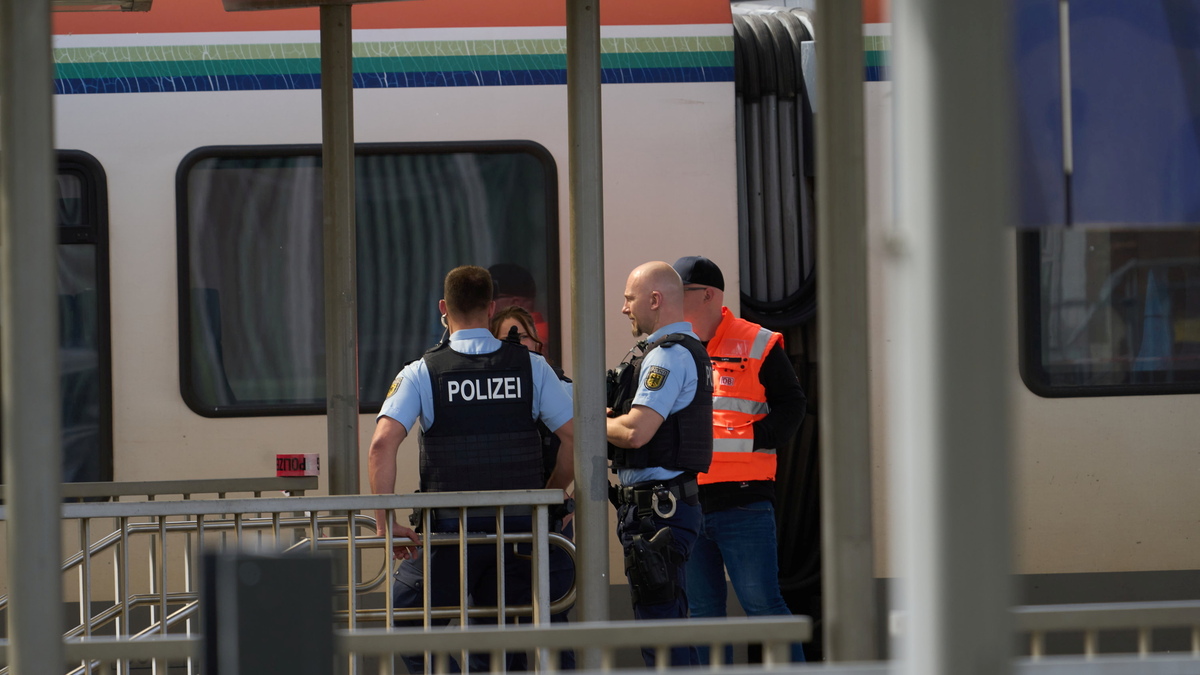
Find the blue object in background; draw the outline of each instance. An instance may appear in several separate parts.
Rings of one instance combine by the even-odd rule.
[[[1017,111],[1022,227],[1073,225],[1124,227],[1163,227],[1200,224],[1200,0],[1075,0],[1069,3],[1072,143],[1074,171],[1070,178],[1064,172],[1058,0],[1017,0],[1014,4]]]
[[[1140,345],[1132,367],[1135,372],[1160,371],[1170,371],[1172,366],[1173,339],[1171,319],[1171,305],[1168,287],[1164,278],[1166,273],[1152,268],[1147,275]]]

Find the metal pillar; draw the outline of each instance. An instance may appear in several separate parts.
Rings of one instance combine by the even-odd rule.
[[[609,578],[606,421],[605,416],[605,351],[604,248],[602,182],[599,0],[567,0],[567,57],[572,289],[573,368],[575,376],[574,395],[576,533],[576,543],[584,555],[579,557],[576,578],[579,595],[578,612],[581,621],[605,621],[609,618],[608,603]],[[599,653],[589,649],[581,664],[584,669],[599,669]]]
[[[820,349],[820,437],[824,654],[828,661],[864,661],[877,659],[871,488],[870,425],[867,324],[868,320],[863,77],[864,69],[861,4],[857,1],[821,0],[818,5],[819,29],[816,42],[820,109],[817,115],[818,200],[819,339]]]
[[[57,292],[57,227],[54,204],[55,163],[53,145],[53,74],[49,1],[45,0],[0,0],[0,265],[0,393],[2,400],[4,473],[8,486],[8,568],[10,577],[8,614],[9,666],[15,675],[60,672],[63,662],[63,624],[60,535],[61,495],[61,419],[60,415]]]
[[[351,5],[326,5],[320,7],[323,146],[322,155],[324,208],[323,229],[324,294],[329,472],[329,493],[334,495],[359,493],[358,432],[359,390],[358,379],[355,196],[351,15]]]
[[[950,0],[899,0],[895,3],[894,32],[898,220],[889,249],[892,275],[889,436],[896,524],[892,531],[902,584],[896,605],[908,616],[898,646],[904,672],[925,675],[990,675],[1011,672],[1009,461],[1008,373],[1003,344],[1015,329],[1007,320],[1005,248],[1011,244],[1013,207],[1009,3]]]

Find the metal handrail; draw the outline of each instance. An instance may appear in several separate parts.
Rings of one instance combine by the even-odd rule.
[[[481,651],[559,651],[569,649],[601,649],[601,671],[616,670],[614,650],[649,644],[660,650],[682,644],[710,644],[713,654],[722,654],[724,645],[770,641],[762,666],[711,666],[731,675],[760,674],[765,667],[775,672],[804,672],[813,666],[781,663],[787,654],[779,646],[791,641],[811,640],[811,620],[807,617],[755,617],[734,619],[696,619],[644,622],[577,623],[546,626],[470,626],[465,629],[425,630],[388,629],[334,630],[334,651],[340,656],[374,656],[421,652],[453,654],[466,649]],[[138,659],[166,663],[202,658],[203,637],[157,636],[139,640],[106,637],[64,641],[67,660],[109,664]],[[1117,656],[1087,658],[1061,657],[1039,661],[1018,658],[1013,660],[1013,672],[1023,675],[1092,675],[1136,672],[1145,675],[1162,675],[1194,672],[1195,659],[1171,655],[1139,659]],[[884,675],[901,672],[896,662],[861,664],[824,664],[819,669],[832,675]],[[1130,603],[1136,606],[1110,605],[1107,611],[1092,606],[1086,613],[1098,618],[1109,610],[1116,615],[1142,612],[1151,605],[1176,603]],[[8,662],[10,642],[0,639],[0,665]],[[1115,618],[1100,618],[1089,625],[1114,625]],[[1044,617],[1059,613],[1060,608],[1030,613]],[[633,675],[649,675],[652,671],[633,669],[621,671]],[[1033,622],[1060,620],[1039,618]]]
[[[61,488],[64,499],[114,498],[133,496],[142,496],[152,499],[164,495],[181,495],[185,500],[196,494],[212,494],[222,498],[229,493],[252,493],[256,495],[276,491],[293,493],[299,496],[309,490],[317,490],[319,483],[318,477],[266,477],[260,478],[206,479],[157,481],[62,483]],[[4,499],[6,486],[0,483],[0,500]]]
[[[789,643],[811,640],[812,622],[807,616],[728,619],[692,619],[645,622],[636,621],[562,624],[540,627],[526,625],[504,626],[472,626],[465,630],[373,629],[352,631],[334,630],[334,650],[339,655],[380,655],[415,652],[453,653],[468,649],[484,651],[512,651],[598,648],[605,654],[603,669],[614,668],[614,653],[617,649],[638,647],[649,642],[663,653],[671,646],[702,643],[714,645],[714,653],[720,654],[726,644],[764,643],[764,664],[751,670],[760,672],[765,668],[777,669],[787,662]],[[168,636],[137,640],[106,638],[64,641],[67,660],[109,663],[137,659],[152,659],[156,661],[178,661],[201,658],[203,638]],[[0,639],[0,663],[7,663],[9,643]]]
[[[135,594],[126,596],[124,607],[117,603],[92,617],[90,624],[92,629],[103,627],[119,617],[128,609],[159,604],[163,596],[156,594]],[[194,592],[169,592],[164,595],[169,606],[184,604],[184,608],[168,616],[167,627],[196,614],[199,594]],[[549,607],[551,613],[556,614],[569,610],[576,600],[576,590],[573,584],[563,596],[551,599]],[[549,533],[549,543],[561,548],[574,560],[577,551],[572,541],[557,533]],[[358,608],[354,614],[359,621],[387,621],[386,610]],[[356,585],[355,593],[365,593],[375,589],[389,576],[390,568],[384,568],[372,580]],[[340,549],[348,545],[348,538],[344,537],[318,538],[317,549]],[[505,617],[524,617],[533,615],[533,604],[505,606]],[[430,614],[432,618],[457,618],[462,614],[458,607],[431,607]],[[421,608],[393,609],[392,619],[421,619],[424,614]],[[466,609],[470,618],[495,617],[498,611],[495,607],[476,606]],[[362,537],[355,540],[359,548],[380,548],[385,546],[384,537]],[[474,534],[467,537],[467,544],[496,544],[497,534]],[[430,539],[433,545],[458,545],[458,535],[432,535]],[[527,533],[510,533],[504,538],[511,543],[524,543],[532,541],[532,535]],[[283,552],[302,551],[312,547],[307,537]],[[68,638],[82,637],[85,626],[81,625],[67,631],[64,636]],[[348,620],[350,612],[347,608],[334,611],[335,619]],[[155,622],[141,633],[156,632],[160,629],[160,622]],[[347,592],[349,586],[334,584],[334,592]],[[5,596],[0,599],[0,611],[7,600]],[[182,527],[171,531],[188,531]],[[333,524],[340,524],[342,519],[338,518]],[[152,528],[138,528],[148,531]]]
[[[351,511],[427,508],[439,508],[549,506],[563,503],[561,490],[528,490],[419,493],[391,495],[367,495],[233,499],[220,500],[219,514],[242,515],[274,512]],[[184,500],[174,501],[72,503],[62,504],[62,516],[67,519],[207,515],[214,513],[213,500]],[[7,520],[7,507],[0,504],[0,520]]]
[[[1030,633],[1030,655],[1032,660],[1039,660],[1045,656],[1045,635],[1051,632],[1082,632],[1084,636],[1084,656],[1093,657],[1099,652],[1099,634],[1101,630],[1132,630],[1137,632],[1138,656],[1145,657],[1152,652],[1152,633],[1153,629],[1191,627],[1191,651],[1194,658],[1200,659],[1200,601],[1165,601],[1160,602],[1072,604],[1016,607],[1012,611],[1018,631]]]
[[[196,521],[170,521],[162,525],[155,523],[126,523],[123,530],[113,532],[98,540],[88,548],[86,555],[92,557],[120,544],[124,537],[133,534],[156,534],[164,529],[170,533],[191,533],[199,531],[199,527]],[[239,525],[234,520],[205,520],[204,529],[218,532],[235,530]],[[275,524],[275,518],[253,518],[242,521],[240,527],[255,530],[272,528]],[[65,573],[81,565],[86,553],[81,551],[65,559],[61,571]],[[280,527],[295,528],[311,526],[312,521],[308,518],[288,518],[279,520]],[[345,524],[345,518],[336,516],[326,516],[318,519],[318,525],[336,526]],[[372,516],[356,516],[356,525],[375,529],[375,520]],[[8,596],[4,595],[0,597],[0,612],[7,608]],[[380,576],[371,587],[359,590],[361,592],[369,590],[379,583]]]
[[[529,513],[512,507],[535,508],[543,535],[574,558],[574,543],[560,535],[544,531],[548,506],[561,503],[562,492],[555,490],[388,495],[197,500],[156,501],[116,502],[67,503],[62,506],[63,518],[79,520],[82,549],[64,561],[63,572],[80,572],[81,624],[66,635],[91,640],[93,630],[120,620],[123,632],[131,610],[145,605],[152,608],[151,625],[126,639],[140,639],[170,630],[172,626],[196,617],[198,597],[187,585],[185,592],[167,591],[165,569],[152,573],[150,593],[128,593],[128,553],[132,535],[161,536],[161,543],[150,547],[152,569],[167,562],[167,534],[199,535],[235,532],[238,543],[245,543],[245,533],[272,529],[275,546],[285,543],[281,535],[286,530],[311,527],[314,534],[332,528],[349,529],[348,536],[306,538],[287,542],[289,551],[382,548],[398,540],[374,535],[376,519],[359,512],[398,509],[446,509],[467,518],[470,509],[484,507],[509,516]],[[354,573],[345,585],[334,586],[336,591],[350,594],[349,607],[337,611],[337,617],[353,628],[358,621],[387,621],[387,610],[359,610],[352,598],[377,589],[393,572],[387,554],[379,570],[368,580]],[[114,605],[92,616],[90,587],[91,559],[110,550],[116,550],[116,599]],[[470,617],[527,616],[535,614],[534,604],[505,606],[502,602],[499,607],[440,607],[393,610],[392,618],[420,619],[428,611],[435,619],[444,616]],[[424,534],[419,545],[499,544],[499,539],[516,544],[536,541],[534,533],[504,531],[499,534]],[[560,598],[544,598],[538,603],[555,613],[568,610],[575,598],[574,587]],[[113,518],[115,530],[92,542],[89,535],[91,520]],[[191,542],[184,547],[186,566],[193,550]],[[6,508],[0,504],[0,521],[6,517]],[[7,597],[0,597],[0,611],[7,605]],[[357,531],[366,529],[372,536],[358,536]],[[152,522],[129,522],[149,518]]]
[[[543,663],[549,663],[548,653],[593,648],[601,650],[602,671],[615,668],[615,650],[648,646],[655,648],[660,664],[668,663],[670,647],[689,645],[709,645],[713,655],[722,655],[726,645],[762,643],[763,665],[752,670],[776,669],[789,663],[791,642],[809,642],[812,638],[812,619],[806,616],[760,616],[734,619],[682,619],[647,621],[582,622],[544,626],[471,626],[468,631],[455,628],[432,630],[367,629],[353,631],[335,630],[335,651],[340,654],[368,656],[389,656],[401,653],[430,653],[436,657],[454,655],[465,650],[490,653],[539,651]]]
[[[1191,625],[1200,625],[1200,600],[1178,601],[1042,605],[1020,606],[1012,609],[1018,629],[1024,631],[1093,630],[1152,628],[1164,628]]]
[[[1099,632],[1113,630],[1136,631],[1138,646],[1136,654],[1143,659],[1149,657],[1152,652],[1152,634],[1155,629],[1190,628],[1191,655],[1193,659],[1200,659],[1200,600],[1178,601],[1113,603],[1092,603],[1018,606],[1011,609],[1015,633],[1029,633],[1030,659],[1037,662],[1045,657],[1045,638],[1047,633],[1062,632],[1083,633],[1084,641],[1083,655],[1092,659],[1099,654]],[[890,629],[893,635],[902,634],[905,629],[906,613],[894,610],[890,617]]]

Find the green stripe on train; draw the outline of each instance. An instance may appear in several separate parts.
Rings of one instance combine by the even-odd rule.
[[[284,59],[319,59],[319,45],[315,43],[278,43],[270,44],[147,46],[137,47],[75,47],[54,49],[56,63],[129,63],[175,61],[274,61]],[[425,58],[566,56],[566,40],[551,39],[547,40],[495,40],[355,43],[352,54],[357,58]],[[662,37],[658,38],[606,38],[601,40],[602,53],[612,55],[636,55],[694,53],[732,53],[732,37]]]

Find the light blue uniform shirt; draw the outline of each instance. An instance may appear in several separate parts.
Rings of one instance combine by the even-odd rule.
[[[642,361],[640,379],[633,401],[633,405],[641,405],[652,409],[664,418],[683,409],[691,403],[697,390],[698,376],[694,359],[686,348],[677,343],[652,350]],[[619,481],[625,485],[655,480],[666,480],[679,475],[683,472],[656,466],[638,469],[627,468],[618,470]],[[668,324],[650,335],[646,342],[652,343],[669,334],[680,333],[699,339],[687,321]],[[651,390],[645,384],[653,365],[667,372],[659,388]]]
[[[392,390],[385,401],[377,418],[385,415],[402,424],[410,434],[418,416],[423,429],[429,430],[434,422],[434,401],[428,370],[422,358],[405,366],[394,381]],[[570,395],[562,382],[542,356],[531,353],[532,378],[534,387],[532,404],[533,418],[542,420],[554,432],[573,417],[573,407]],[[502,344],[486,328],[456,330],[450,337],[450,349],[463,354],[488,354],[498,350]]]

